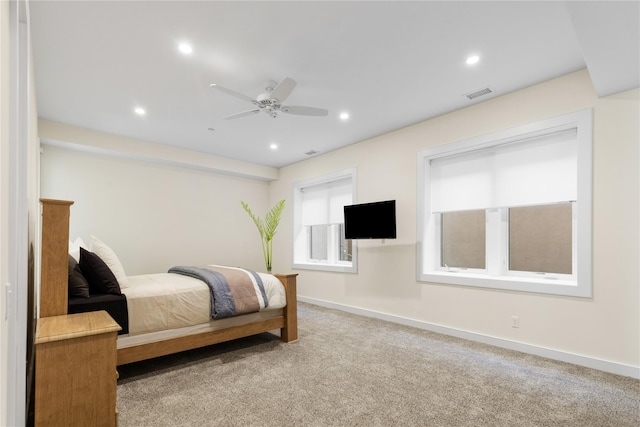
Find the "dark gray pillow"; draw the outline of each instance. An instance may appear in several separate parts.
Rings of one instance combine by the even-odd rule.
[[[79,265],[73,256],[69,255],[68,264],[68,293],[69,297],[76,297],[89,298],[89,285],[86,279],[83,275]]]
[[[122,295],[119,284],[113,273],[106,264],[99,256],[92,252],[88,251],[81,247],[80,250],[80,260],[79,264],[82,272],[89,284],[89,290],[91,294],[98,293],[107,294]]]

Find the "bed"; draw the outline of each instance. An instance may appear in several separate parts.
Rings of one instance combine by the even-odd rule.
[[[297,340],[296,274],[278,274],[254,273],[254,281],[263,282],[267,305],[258,310],[213,320],[209,289],[201,280],[188,276],[169,272],[126,277],[126,284],[121,290],[123,295],[93,295],[89,298],[82,298],[74,307],[73,298],[69,298],[70,269],[69,240],[69,217],[71,201],[42,199],[42,253],[40,303],[40,317],[45,317],[86,311],[107,310],[123,329],[117,340],[117,364],[121,365],[280,329],[280,337],[283,342],[291,342]],[[226,266],[206,266],[208,268],[225,271],[236,268]]]

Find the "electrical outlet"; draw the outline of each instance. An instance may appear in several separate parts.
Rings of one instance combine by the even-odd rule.
[[[512,316],[511,321],[511,326],[514,328],[519,328],[519,317],[517,316]]]

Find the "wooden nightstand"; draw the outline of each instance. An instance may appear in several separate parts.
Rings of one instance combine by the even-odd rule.
[[[112,427],[116,425],[116,385],[117,378],[116,363],[117,359],[116,346],[117,332],[122,328],[104,311],[93,312],[38,318],[35,341],[36,349],[35,426],[107,426]]]

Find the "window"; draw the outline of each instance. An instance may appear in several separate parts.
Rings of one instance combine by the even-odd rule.
[[[471,211],[449,212],[441,214],[441,248],[442,254],[440,266],[446,268],[485,269],[485,244],[486,240],[485,211],[481,210],[475,210]]]
[[[539,274],[560,274],[571,275],[573,271],[572,260],[573,255],[572,246],[572,219],[573,203],[560,203],[551,205],[519,207],[509,209],[509,271],[537,272]]]
[[[587,110],[476,138],[461,141],[419,152],[418,211],[418,244],[419,250],[418,279],[424,281],[554,294],[591,297],[591,111]]]
[[[293,186],[294,214],[294,253],[293,268],[297,268],[346,272],[357,272],[355,244],[350,240],[346,240],[344,236],[344,218],[343,209],[345,205],[352,205],[354,197],[355,170],[348,170],[297,183]]]
[[[318,225],[311,225],[305,226],[309,241],[308,245],[309,257],[310,260],[319,261],[328,261],[329,257],[328,252],[328,234],[330,230],[330,224],[320,224]]]

